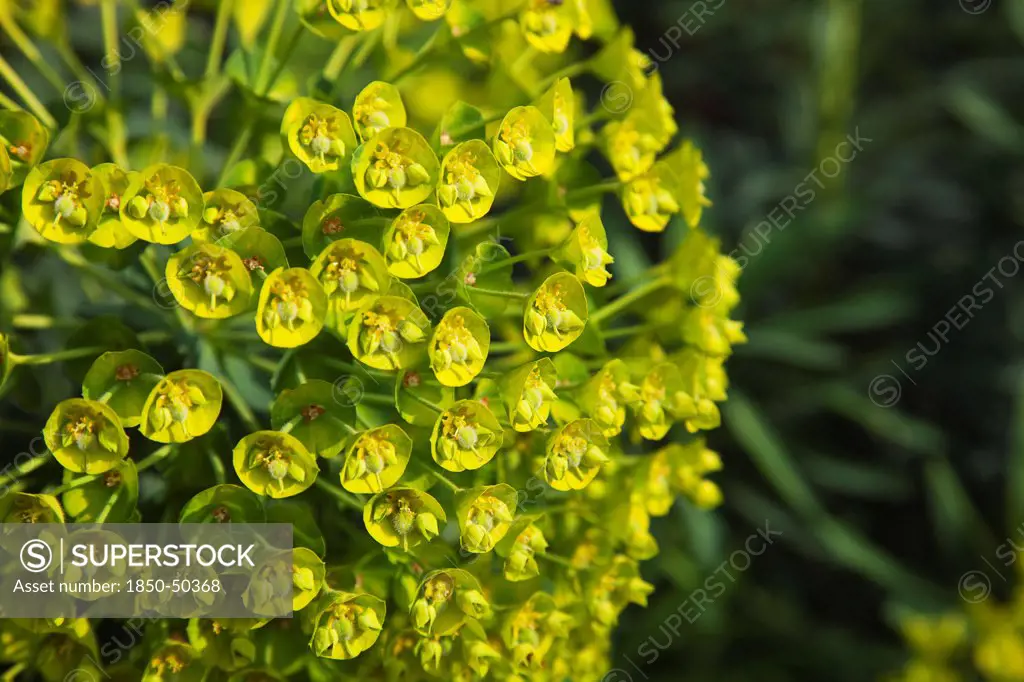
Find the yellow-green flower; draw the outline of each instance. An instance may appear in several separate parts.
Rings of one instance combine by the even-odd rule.
[[[648,171],[654,164],[657,153],[662,146],[655,134],[654,126],[633,115],[622,121],[614,121],[606,125],[601,132],[605,154],[621,181],[628,181]]]
[[[372,646],[380,635],[386,615],[386,605],[384,601],[369,594],[355,594],[343,592],[331,592],[326,603],[320,610],[316,617],[310,648],[317,656],[338,660],[345,660],[354,658]]]
[[[369,31],[377,28],[383,23],[388,11],[389,0],[325,0],[332,17],[345,28],[354,31]]]
[[[365,242],[346,238],[334,242],[322,251],[309,270],[318,280],[327,296],[328,306],[327,324],[341,334],[351,314],[366,302],[386,292],[391,283],[391,276],[384,258],[376,248]]]
[[[395,485],[405,471],[412,453],[413,441],[399,425],[387,424],[364,432],[357,435],[347,450],[341,474],[341,484],[347,491],[355,493],[379,493]]]
[[[406,208],[422,202],[432,194],[439,175],[439,162],[431,147],[419,132],[407,127],[394,127],[384,129],[365,142],[359,149],[352,161],[353,179],[360,195],[376,206],[387,208]]]
[[[521,432],[531,431],[546,423],[550,414],[552,401],[557,398],[554,389],[557,379],[557,375],[554,365],[550,359],[544,358],[537,361],[529,363],[511,371],[504,381],[501,393],[507,410],[510,422],[514,430]]]
[[[557,152],[570,152],[575,146],[575,136],[574,125],[576,102],[572,89],[571,83],[568,78],[559,78],[537,101],[536,106],[546,117],[550,122],[555,135]]]
[[[586,602],[588,609],[597,622],[606,627],[614,626],[622,610],[631,602],[646,607],[648,595],[654,591],[654,586],[641,579],[636,559],[621,555],[616,555],[610,564],[602,570],[593,572],[584,588],[587,596]]]
[[[168,643],[162,646],[147,660],[145,669],[142,674],[141,682],[164,682],[169,679],[178,682],[201,682],[208,670],[202,662],[200,653],[191,646],[168,639]]]
[[[406,551],[424,542],[428,542],[437,536],[447,519],[443,508],[434,498],[425,492],[405,487],[395,487],[374,496],[364,506],[363,515],[364,525],[371,536],[384,547],[395,547],[400,546]]]
[[[306,269],[296,268],[280,268],[271,273],[262,287],[256,314],[256,328],[261,338],[269,345],[282,348],[292,348],[307,343],[317,336],[323,327],[327,311],[327,296],[317,279]]]
[[[732,353],[732,345],[745,343],[747,339],[743,331],[743,326],[742,322],[729,319],[716,314],[711,308],[690,308],[684,315],[681,323],[682,337],[685,342],[709,355],[718,356],[727,356]]]
[[[575,6],[563,0],[528,0],[520,16],[520,26],[530,46],[544,53],[561,53],[565,51],[572,36],[576,19]]]
[[[143,408],[140,425],[140,432],[151,440],[163,443],[183,442],[202,435],[211,429],[219,416],[223,398],[221,386],[213,376],[203,371],[188,369],[169,373],[151,391]]]
[[[88,400],[97,400],[106,404],[116,412],[123,426],[132,427],[139,425],[144,405],[150,393],[163,376],[163,368],[156,360],[141,351],[131,349],[104,353],[95,360],[83,380],[83,397]]]
[[[311,550],[305,547],[295,547],[292,551],[292,584],[294,590],[292,600],[292,611],[299,611],[307,607],[319,593],[323,586],[326,570],[324,562]]]
[[[454,634],[470,619],[475,620],[490,614],[490,605],[484,596],[479,580],[467,571],[460,569],[445,569],[428,572],[422,579],[410,608],[410,617],[417,632],[422,635],[445,636]]]
[[[461,533],[460,538],[462,549],[472,553],[486,553],[491,551],[510,529],[517,508],[518,492],[511,486],[504,483],[494,485],[477,487],[462,491],[456,495],[456,511]]]
[[[551,124],[537,108],[532,106],[514,107],[505,116],[493,141],[493,150],[498,163],[514,178],[522,181],[548,172],[554,165],[556,147],[554,131]]]
[[[502,639],[511,662],[517,669],[527,674],[540,671],[545,665],[548,657],[557,640],[567,636],[574,620],[569,614],[559,610],[554,598],[549,593],[537,591],[506,617],[501,629]]]
[[[502,427],[488,407],[478,400],[461,400],[442,412],[435,423],[431,439],[431,453],[435,462],[448,471],[457,472],[478,469],[490,461],[501,447],[503,440]]]
[[[24,111],[0,111],[0,144],[8,157],[10,172],[9,186],[15,186],[22,183],[31,169],[41,161],[49,145],[49,131],[32,115]]]
[[[485,319],[468,307],[460,306],[448,310],[436,327],[428,347],[428,351],[433,371],[439,382],[444,386],[459,387],[468,384],[483,370],[490,344],[490,331]]]
[[[533,522],[533,518],[525,517],[516,521],[512,528],[495,550],[505,558],[503,573],[505,579],[511,582],[518,582],[531,579],[540,575],[540,570],[536,558],[537,553],[543,553],[549,545],[542,532]]]
[[[607,251],[608,243],[605,229],[598,212],[588,214],[577,226],[566,241],[556,252],[554,258],[574,268],[576,276],[581,280],[593,286],[600,287],[605,286],[612,276],[606,267],[615,260]]]
[[[394,219],[383,238],[383,248],[388,270],[392,275],[405,279],[414,279],[422,277],[434,270],[439,266],[443,258],[450,232],[449,220],[437,207],[426,204],[420,204],[406,209]]]
[[[407,5],[417,18],[423,21],[432,21],[442,18],[452,4],[452,0],[406,0]]]
[[[675,182],[674,194],[678,199],[684,217],[691,228],[695,228],[699,225],[703,208],[711,205],[711,201],[706,197],[704,181],[709,177],[709,169],[703,160],[701,151],[690,140],[686,140],[678,149],[666,155],[664,162],[670,170]]]
[[[200,223],[205,206],[202,192],[194,178],[184,169],[166,164],[158,164],[147,168],[131,178],[128,187],[120,203],[120,213],[122,222],[128,231],[138,239],[159,244],[175,244],[190,236]]]
[[[648,510],[651,515],[662,515],[668,513],[668,509],[663,505],[652,504],[654,500],[665,497],[664,487],[667,483],[672,489],[685,495],[698,507],[708,509],[718,506],[722,500],[722,492],[715,483],[705,478],[707,474],[721,470],[722,464],[719,454],[707,448],[703,438],[698,438],[684,445],[676,443],[672,443],[661,450],[652,457],[648,474],[646,493]]]
[[[619,359],[613,359],[607,363],[590,379],[580,392],[578,400],[581,409],[601,428],[604,435],[608,437],[617,436],[621,431],[626,417],[626,406],[638,402],[641,398],[640,388],[630,381],[630,373],[625,363]]]
[[[549,440],[546,448],[545,477],[549,485],[560,491],[579,490],[585,488],[596,476],[603,464],[609,461],[608,455],[609,443],[596,422],[590,419],[581,419],[570,422],[558,429]]]
[[[679,212],[680,206],[674,194],[675,181],[671,171],[663,162],[658,162],[649,172],[634,178],[627,183],[622,192],[622,202],[627,216],[635,227],[645,232],[660,232],[664,230],[673,214]]]
[[[103,205],[97,228],[89,235],[88,240],[100,247],[124,249],[138,240],[122,223],[120,213],[121,204],[132,178],[136,177],[136,173],[127,173],[114,163],[103,163],[92,168],[92,173],[99,179],[103,189]]]
[[[249,272],[238,253],[212,243],[192,244],[167,260],[165,275],[170,292],[181,306],[201,318],[221,319],[242,313],[249,308],[253,289]]]
[[[292,153],[314,173],[338,170],[351,155],[357,146],[357,139],[351,121],[345,112],[332,106],[307,97],[299,97],[292,101],[286,110],[281,123],[281,133]]]
[[[310,454],[299,440],[289,434],[276,431],[258,431],[244,437],[233,449],[233,464],[237,475],[244,485],[257,494],[273,498],[284,498],[296,495],[309,488],[314,482],[319,470],[314,456]]]
[[[258,225],[259,218],[255,205],[242,193],[231,189],[221,188],[204,194],[205,208],[202,215],[202,221],[199,228],[193,232],[192,237],[195,242],[216,241],[228,235],[234,234],[248,227]]]
[[[45,494],[34,494],[18,492],[10,492],[0,498],[0,523],[25,523],[62,524],[65,520],[65,516],[56,497]]]
[[[361,362],[376,369],[393,370],[410,366],[423,355],[430,330],[429,321],[416,303],[405,298],[389,295],[370,300],[356,312],[355,318],[348,328],[347,345],[353,356]]]
[[[74,159],[56,159],[38,165],[28,173],[22,191],[22,213],[26,221],[46,239],[60,244],[76,244],[84,242],[94,230],[100,218],[103,204],[103,188],[100,181],[86,165]]]
[[[108,406],[97,401],[74,398],[63,401],[56,406],[45,425],[43,433],[47,447],[62,466],[71,472],[93,474],[103,473],[115,467],[128,453],[128,438],[116,413]]]
[[[405,127],[407,120],[406,111],[399,92],[394,85],[380,81],[372,81],[356,96],[353,106],[353,117],[356,131],[362,141],[366,141],[384,129],[391,127]]]
[[[528,344],[535,350],[543,352],[557,352],[567,347],[582,334],[588,317],[588,310],[586,294],[579,280],[569,273],[561,272],[547,278],[528,300],[524,317],[523,333]]]
[[[469,223],[482,217],[490,211],[500,183],[501,171],[493,153],[482,140],[473,139],[458,144],[445,155],[441,169],[441,181],[437,189],[437,200],[446,217],[456,224]]]

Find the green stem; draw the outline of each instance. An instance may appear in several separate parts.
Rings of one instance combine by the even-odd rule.
[[[285,69],[293,54],[304,32],[304,26],[300,23],[290,37],[286,45],[283,53],[268,81],[266,90],[263,94],[265,95],[271,92],[278,79]]]
[[[56,120],[47,110],[33,92],[25,83],[4,58],[0,55],[0,75],[12,88],[18,96],[22,99],[32,112],[44,125],[52,130],[57,128]]]
[[[532,294],[523,292],[503,291],[476,287],[474,286],[467,289],[475,294],[487,295],[518,300],[527,300]]]
[[[453,482],[443,474],[424,462],[417,461],[418,465],[424,470],[434,476],[437,480],[450,489],[455,493],[461,492],[462,488]]]
[[[250,432],[260,431],[262,428],[252,410],[241,394],[231,381],[222,376],[218,378],[225,396],[231,404]]]
[[[221,0],[218,4],[213,36],[210,45],[205,72],[205,78],[209,81],[218,75],[225,44],[234,0]]]
[[[602,338],[606,340],[637,335],[648,334],[655,331],[664,325],[655,323],[651,324],[636,325],[612,329],[601,332]]]
[[[492,342],[489,347],[489,353],[509,353],[527,349],[530,347],[523,341],[508,341],[504,342]]]
[[[304,420],[301,414],[296,416],[287,422],[283,425],[278,430],[283,433],[289,433]]]
[[[245,152],[252,134],[255,123],[255,119],[249,115],[241,131],[235,140],[222,168],[216,184],[217,187],[222,187],[229,172],[242,156]]]
[[[270,68],[273,61],[273,56],[282,33],[287,16],[290,0],[278,0],[276,9],[270,33],[256,79],[256,93],[263,95],[269,90],[267,86],[269,82]]]
[[[536,556],[573,570],[579,570],[571,561],[563,557],[545,552],[537,552]]]
[[[406,77],[414,71],[425,65],[433,50],[435,44],[440,36],[448,31],[447,25],[442,24],[439,28],[435,30],[420,49],[419,49],[410,62],[388,78],[387,81],[396,84]]]
[[[140,461],[136,465],[136,470],[141,472],[152,467],[170,455],[175,449],[172,445],[168,444],[161,447]]]
[[[568,192],[565,198],[566,204],[582,201],[591,197],[620,190],[623,186],[623,182],[617,179],[609,179],[587,187]]]
[[[336,486],[326,481],[322,477],[318,476],[314,483],[317,487],[330,495],[335,499],[345,505],[361,511],[364,505],[358,498]]]
[[[407,391],[408,395],[421,404],[430,409],[440,414],[444,412],[443,408],[412,391]]]
[[[101,17],[105,54],[105,59],[114,60],[107,67],[110,78],[110,92],[111,106],[106,107],[107,126],[111,156],[118,165],[127,168],[129,164],[127,153],[127,135],[121,111],[121,65],[117,31],[117,0],[101,0]]]
[[[108,499],[102,510],[96,518],[95,523],[104,523],[111,512],[120,496],[121,488],[116,489]]]
[[[17,314],[12,318],[12,323],[14,327],[22,329],[38,329],[71,328],[76,327],[82,324],[82,320],[74,318],[56,318],[48,315],[28,314]]]
[[[663,276],[646,283],[600,308],[588,317],[591,322],[599,322],[620,313],[634,303],[660,288],[671,285],[673,280],[667,276]]]
[[[34,457],[25,464],[17,467],[13,473],[0,477],[0,487],[6,488],[8,484],[19,479],[21,477],[30,474],[44,465],[51,460],[49,456],[44,455]]]
[[[552,85],[562,78],[570,78],[587,72],[590,68],[589,61],[575,62],[554,73],[547,76],[536,86],[537,91],[542,92],[546,91]]]
[[[51,353],[32,355],[18,355],[10,352],[8,355],[12,364],[25,365],[44,365],[62,361],[76,359],[100,354],[110,349],[102,346],[95,347],[84,347],[68,349]]]
[[[539,258],[543,258],[554,252],[558,248],[557,246],[548,248],[535,250],[522,253],[515,256],[492,263],[485,267],[474,273],[477,276],[485,275],[517,263]]]
[[[4,93],[0,92],[0,106],[7,110],[14,111],[23,111],[24,108]]]
[[[29,36],[22,31],[9,12],[4,12],[0,17],[0,26],[22,53],[36,68],[44,77],[47,82],[58,92],[63,93],[66,88],[62,78],[47,62]]]

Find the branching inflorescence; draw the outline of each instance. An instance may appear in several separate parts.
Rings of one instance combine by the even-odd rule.
[[[298,164],[315,179],[297,214],[270,208],[260,159],[248,159],[262,111],[251,113],[216,184],[199,156],[179,165],[161,158],[132,169],[126,157],[144,159],[118,125],[115,100],[93,113],[110,134],[103,157],[86,161],[46,153],[53,131],[43,111],[0,111],[0,187],[20,196],[19,217],[84,278],[93,278],[161,325],[106,347],[108,336],[49,354],[18,355],[29,335],[0,335],[0,380],[13,389],[24,366],[93,358],[81,393],[56,405],[43,430],[48,449],[69,475],[38,493],[11,490],[0,503],[4,521],[149,521],[138,512],[139,472],[153,467],[171,481],[175,465],[210,471],[217,484],[186,498],[177,519],[192,522],[292,522],[295,527],[293,622],[191,620],[183,633],[164,622],[168,640],[149,640],[142,679],[197,679],[213,668],[232,680],[281,679],[305,669],[312,680],[337,679],[334,660],[357,679],[598,680],[609,666],[611,632],[628,603],[645,604],[653,587],[641,577],[640,563],[659,552],[649,525],[682,495],[703,509],[717,506],[722,494],[706,476],[722,466],[700,434],[717,426],[728,382],[722,365],[744,333],[731,319],[738,268],[699,227],[708,170],[692,141],[678,141],[673,109],[605,0],[441,0],[244,3],[221,0],[207,75],[188,101],[200,112],[199,150],[205,139],[205,119],[227,85],[218,62],[231,15],[252,72],[235,83],[257,107],[280,111],[279,139],[263,141],[277,164]],[[665,228],[676,215],[686,234],[663,262],[620,284],[605,222],[628,240]],[[448,61],[465,71],[467,102],[456,101],[434,121],[405,108],[416,74]],[[59,632],[87,653],[96,642],[90,621],[37,624],[5,625],[14,641]],[[305,34],[324,37],[336,48],[321,73],[292,73],[288,59]],[[235,387],[227,360],[271,373],[272,405],[261,404]],[[172,40],[146,50],[159,73],[184,82]],[[605,101],[588,111],[584,90],[624,86],[630,105]],[[156,307],[125,273],[148,274],[171,305]],[[283,77],[307,84],[308,96],[273,95]],[[333,84],[363,79],[351,100],[337,95]],[[375,53],[383,52],[380,81],[365,74]],[[272,23],[262,53],[251,48],[264,22]],[[574,37],[588,43],[590,58],[573,60]],[[129,456],[147,440],[160,445],[144,459]],[[288,48],[277,45],[286,22],[296,30]],[[104,12],[117,11],[117,0],[101,0]],[[154,355],[181,367],[167,373]]]

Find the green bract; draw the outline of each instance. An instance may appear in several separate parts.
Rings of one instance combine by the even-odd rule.
[[[275,429],[286,431],[301,442],[310,453],[327,458],[335,456],[340,452],[349,433],[348,429],[355,420],[355,411],[352,405],[340,404],[336,398],[337,387],[325,381],[313,379],[293,390],[285,389],[280,393],[271,408],[271,423]]]
[[[395,276],[405,279],[413,279],[423,277],[440,265],[447,245],[450,229],[448,220],[437,207],[425,204],[405,209],[400,215],[396,217],[383,237],[383,251],[389,272]]]
[[[364,143],[385,128],[394,127],[404,127],[407,121],[405,108],[398,90],[394,85],[380,81],[372,81],[356,96],[353,106],[353,116],[356,131]]]
[[[259,225],[259,218],[256,208],[246,196],[237,191],[223,188],[203,194],[205,208],[202,214],[202,222],[192,235],[193,240],[198,242],[216,241],[226,236],[234,234],[249,227]]]
[[[46,239],[61,244],[76,244],[84,242],[94,231],[100,219],[104,199],[103,184],[86,165],[74,159],[57,159],[35,166],[27,175],[22,191],[21,209],[25,220]]]
[[[379,27],[383,22],[386,16],[388,0],[325,0],[326,5],[332,17],[345,28],[354,31],[369,31]]]
[[[447,519],[443,508],[433,497],[426,493],[412,488],[395,487],[373,496],[365,505],[363,511],[364,525],[371,536],[384,547],[394,547],[401,546],[403,550],[407,551],[423,542],[428,542],[438,535]]]
[[[557,397],[554,392],[557,376],[554,365],[550,359],[545,358],[513,369],[502,382],[501,394],[512,426],[516,431],[524,432],[533,430],[547,422],[551,409],[551,403]]]
[[[167,164],[158,164],[146,168],[130,179],[128,187],[120,201],[120,214],[122,223],[133,236],[145,241],[160,244],[175,244],[189,236],[199,226],[205,208],[203,194],[195,180],[186,170]]]
[[[522,517],[515,522],[510,530],[503,539],[496,547],[496,552],[505,558],[503,569],[503,574],[506,580],[517,582],[531,579],[540,575],[540,569],[535,554],[544,552],[547,548],[548,544],[542,532],[534,523],[536,517]]]
[[[505,536],[514,520],[518,497],[517,491],[508,484],[501,484],[477,487],[462,491],[457,495],[456,510],[461,533],[460,538],[462,549],[472,553],[488,553]]]
[[[138,426],[147,399],[153,389],[163,377],[163,369],[159,363],[149,355],[136,350],[106,352],[96,359],[83,380],[83,398],[90,400],[95,400],[105,403],[116,412],[122,424],[126,427]]]
[[[240,314],[249,308],[252,294],[252,282],[247,268],[238,254],[217,244],[201,243],[190,246],[175,254],[168,260],[165,271],[168,287],[177,302],[184,308],[202,318],[218,319]]]
[[[412,11],[418,19],[425,21],[433,21],[442,17],[452,5],[452,0],[406,0],[406,4]]]
[[[321,285],[308,269],[296,268],[279,268],[270,274],[261,289],[256,316],[256,328],[261,338],[269,345],[284,348],[291,348],[307,343],[317,336],[323,327],[327,311],[327,297]]]
[[[342,336],[348,320],[357,309],[369,300],[386,293],[391,283],[391,278],[384,258],[374,246],[361,241],[346,238],[332,243],[322,251],[310,268],[311,274],[316,277],[327,296],[328,306],[327,325]]]
[[[588,308],[586,294],[579,280],[568,273],[556,273],[546,279],[531,296],[526,305],[523,332],[527,342],[536,351],[556,352],[562,350],[582,335],[588,316]]]
[[[628,367],[621,359],[613,359],[607,363],[581,388],[578,400],[580,407],[602,430],[605,436],[612,437],[620,433],[626,417],[626,406],[637,403],[641,399],[640,388],[631,382]]]
[[[470,383],[484,368],[490,344],[490,331],[486,321],[471,309],[459,306],[449,310],[435,328],[428,347],[431,366],[438,381],[445,386],[458,387]]]
[[[97,228],[89,235],[88,240],[99,247],[123,249],[137,241],[136,236],[129,232],[122,221],[120,211],[122,200],[135,173],[127,173],[114,163],[103,163],[92,168],[92,173],[98,178],[103,189],[103,205]]]
[[[488,463],[502,446],[503,430],[497,419],[482,402],[475,400],[463,400],[457,402],[441,414],[436,421],[431,438],[431,453],[435,461],[444,469],[455,472],[478,469]]]
[[[441,168],[440,183],[437,188],[437,200],[446,217],[454,223],[469,223],[486,215],[491,209],[500,183],[501,171],[493,153],[482,140],[468,140],[457,145],[445,155]]]
[[[61,506],[57,499],[51,495],[16,492],[12,492],[0,497],[0,523],[47,523],[60,524],[64,523],[65,519]]]
[[[539,99],[536,105],[551,123],[555,135],[557,152],[569,152],[575,147],[574,124],[576,103],[569,78],[559,78]]]
[[[503,169],[516,179],[522,181],[548,172],[553,167],[556,148],[555,135],[550,123],[536,106],[513,107],[502,121],[493,142],[494,155]]]
[[[355,435],[347,449],[341,474],[341,483],[346,490],[356,493],[380,493],[394,485],[402,476],[408,464],[412,451],[413,441],[399,425],[388,424]]]
[[[207,489],[193,497],[183,508],[179,519],[181,523],[259,523],[264,521],[264,512],[259,498],[249,490],[233,484],[220,484]]]
[[[50,136],[49,131],[32,115],[23,111],[1,111],[0,116],[0,142],[8,157],[10,173],[9,186],[15,186],[24,182],[29,171],[41,161],[48,147]]]
[[[353,356],[366,365],[377,369],[392,370],[411,366],[424,352],[430,329],[427,318],[414,302],[407,299],[389,295],[370,300],[357,311],[354,319],[347,329],[347,345]]]
[[[219,415],[222,402],[222,388],[212,375],[199,370],[179,370],[168,374],[152,389],[142,409],[140,432],[151,440],[163,443],[183,442],[204,434],[212,428]]]
[[[292,101],[285,112],[281,125],[281,134],[292,153],[314,173],[338,170],[352,154],[357,144],[355,133],[348,115],[343,111],[332,106],[306,97],[301,97]]]
[[[345,660],[357,656],[375,643],[381,632],[386,614],[386,605],[383,600],[368,594],[355,594],[340,592],[332,592],[321,598],[322,604],[318,602],[314,629],[309,645],[311,650],[318,656],[340,660]]]
[[[483,594],[478,580],[467,571],[460,569],[444,569],[430,572],[423,577],[417,589],[415,598],[412,603],[409,616],[415,629],[422,634],[427,635],[442,636],[454,634],[471,619],[477,619],[490,614],[490,606]]]
[[[99,474],[114,468],[128,453],[128,438],[116,413],[108,406],[98,401],[73,398],[61,402],[53,411],[44,428],[43,433],[48,448],[64,468],[76,473]]]
[[[577,277],[582,281],[592,286],[599,287],[605,286],[612,277],[606,267],[615,261],[607,251],[608,245],[606,232],[598,213],[590,213],[575,228],[569,238],[556,253],[556,258],[567,266],[573,268]]]
[[[548,441],[546,448],[545,479],[554,489],[562,491],[579,490],[586,487],[596,476],[603,464],[609,461],[608,451],[609,443],[597,423],[590,419],[580,419],[569,423],[558,429]]]
[[[432,194],[439,175],[438,159],[423,136],[411,128],[391,127],[382,130],[360,146],[352,160],[353,179],[359,194],[374,205],[386,208],[406,208],[422,202]]]
[[[319,471],[315,458],[297,438],[286,433],[274,431],[258,431],[243,438],[234,448],[232,458],[236,473],[245,486],[258,494],[273,498],[291,497],[302,492],[312,485]]]

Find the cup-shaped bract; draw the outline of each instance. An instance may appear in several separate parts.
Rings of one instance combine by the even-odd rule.
[[[431,437],[431,453],[435,462],[448,471],[457,472],[478,469],[490,461],[502,446],[503,440],[503,430],[497,419],[487,406],[478,400],[460,400],[440,414],[435,424]]]
[[[390,286],[391,278],[384,258],[374,246],[362,241],[347,238],[333,242],[322,251],[311,266],[310,271],[319,282],[327,296],[328,308],[326,323],[330,328],[342,335],[346,323],[353,313],[369,300],[384,294]]]
[[[257,298],[269,273],[279,268],[288,268],[288,259],[283,245],[275,235],[260,227],[254,225],[224,236],[217,241],[217,245],[231,250],[240,257],[244,266],[249,273],[254,292]]]
[[[210,319],[221,319],[237,315],[249,309],[253,291],[252,281],[249,271],[238,254],[217,244],[207,242],[194,244],[172,255],[167,261],[165,273],[168,288],[178,303],[184,308],[199,317]]]
[[[482,217],[490,211],[500,184],[501,170],[491,150],[482,140],[473,139],[458,144],[445,155],[441,168],[440,181],[437,190],[437,200],[446,217],[455,224],[469,223]]]
[[[293,348],[307,343],[317,336],[323,328],[327,312],[327,296],[320,284],[310,271],[303,268],[294,267],[275,270],[267,278],[261,290],[256,315],[257,334],[269,345],[281,348]]]
[[[632,383],[628,366],[620,359],[612,359],[590,378],[580,390],[577,401],[582,410],[601,428],[605,436],[610,437],[616,436],[621,432],[626,416],[626,406],[634,404],[641,400],[640,387]]]
[[[672,194],[678,201],[683,216],[690,227],[695,229],[699,224],[703,209],[711,205],[711,201],[706,197],[704,180],[709,177],[709,170],[703,159],[701,150],[696,147],[691,140],[687,140],[674,151],[665,155],[663,162],[671,173],[673,189]]]
[[[394,127],[405,127],[407,120],[406,111],[398,89],[392,84],[380,81],[372,81],[356,97],[353,104],[353,119],[356,131],[362,141],[368,140],[385,128]]]
[[[404,279],[414,279],[423,277],[438,267],[443,259],[450,232],[449,220],[436,206],[421,204],[406,209],[394,219],[384,236],[382,248],[389,272],[394,276]]]
[[[578,279],[592,286],[599,287],[605,286],[612,276],[606,267],[615,261],[607,250],[608,246],[607,235],[599,214],[595,212],[589,214],[580,221],[564,244],[556,252],[554,257],[560,262],[573,269]]]
[[[557,429],[548,441],[546,448],[545,477],[549,485],[558,491],[580,490],[589,485],[600,471],[601,465],[609,461],[608,452],[609,444],[601,429],[593,420],[584,418],[570,422]]]
[[[312,551],[305,547],[297,547],[292,550],[292,584],[293,588],[292,611],[299,611],[307,607],[320,592],[324,584],[326,569],[324,562]]]
[[[460,306],[448,310],[435,328],[428,346],[428,352],[432,369],[439,382],[444,386],[459,387],[468,384],[483,370],[490,344],[490,331],[485,319],[468,307]]]
[[[531,106],[520,106],[510,110],[503,119],[493,141],[494,156],[503,169],[514,178],[522,181],[548,172],[553,168],[556,150],[555,134],[551,124],[538,108]]]
[[[142,241],[160,244],[175,244],[190,236],[201,222],[205,206],[202,192],[196,181],[185,169],[167,164],[156,164],[145,169],[130,179],[127,190],[121,200],[120,211],[122,222],[129,232]]]
[[[207,433],[217,421],[223,401],[222,389],[216,378],[203,370],[187,369],[168,373],[150,392],[142,411],[140,426],[141,433],[151,440],[163,443],[173,443],[184,442]]]
[[[485,597],[478,579],[466,570],[454,568],[431,571],[423,576],[410,607],[410,618],[415,629],[422,636],[446,636],[454,634],[471,619],[475,620],[490,614],[490,606]]]
[[[419,132],[407,127],[391,127],[382,130],[364,143],[357,151],[352,160],[353,179],[357,190],[365,199],[376,206],[402,209],[421,203],[433,193],[439,176],[439,161],[426,140]]]
[[[61,502],[69,517],[77,523],[94,523],[102,516],[107,523],[128,522],[135,511],[139,493],[138,474],[134,461],[125,458],[116,466],[87,483],[66,490],[61,496]]]
[[[556,148],[558,152],[569,152],[575,147],[574,127],[575,111],[576,104],[570,80],[566,78],[559,78],[538,100],[536,105],[549,121],[555,134]]]
[[[375,369],[394,370],[412,366],[424,355],[430,327],[427,317],[414,302],[404,298],[389,295],[376,298],[365,303],[356,313],[347,330],[347,344],[350,351],[357,360]]]
[[[401,547],[406,551],[424,542],[428,542],[438,535],[447,519],[444,509],[433,497],[425,492],[406,487],[394,487],[371,498],[364,507],[363,514],[364,525],[371,536],[384,547]]]
[[[92,168],[92,172],[99,180],[103,189],[103,202],[102,209],[96,229],[89,235],[88,240],[99,247],[124,249],[138,240],[126,227],[121,220],[120,207],[131,180],[137,174],[127,172],[113,163],[102,163]]]
[[[43,159],[49,143],[49,131],[31,114],[24,111],[10,110],[0,112],[0,143],[8,156],[11,176],[8,186],[15,186],[22,183],[31,169]]]
[[[385,21],[392,0],[326,0],[325,3],[332,17],[346,29],[357,32],[370,31],[377,28]]]
[[[406,0],[406,4],[416,17],[423,21],[433,21],[439,19],[444,16],[452,4],[452,0]]]
[[[27,523],[64,524],[65,516],[60,504],[56,497],[46,494],[34,494],[19,492],[9,492],[0,498],[0,523]]]
[[[49,450],[64,468],[75,473],[98,474],[114,468],[128,453],[129,443],[120,420],[112,408],[98,401],[73,398],[60,402],[52,412],[43,430],[44,439]]]
[[[574,276],[564,271],[548,277],[527,301],[523,331],[525,339],[532,349],[543,352],[557,352],[567,347],[582,334],[588,318],[588,308],[586,294],[580,281]]]
[[[396,484],[405,471],[412,453],[413,441],[402,428],[394,424],[388,424],[356,434],[347,449],[343,467],[340,475],[342,486],[351,493],[380,493]]]
[[[123,426],[132,427],[139,425],[145,404],[152,390],[163,377],[163,368],[154,358],[138,350],[130,350],[106,352],[96,359],[83,380],[83,397],[88,400],[95,400],[105,403],[116,412]]]
[[[191,235],[195,242],[214,242],[222,238],[259,224],[259,217],[256,207],[249,198],[236,190],[225,188],[220,188],[203,194],[205,206],[199,226]]]
[[[663,147],[657,136],[657,126],[640,116],[631,116],[621,121],[611,121],[601,131],[600,136],[604,154],[611,164],[619,179],[625,182],[644,174],[654,165],[657,153]]]
[[[317,656],[337,660],[345,660],[354,658],[372,646],[380,635],[386,615],[386,602],[369,594],[356,594],[341,592],[331,592],[328,596],[317,602],[317,612],[309,647]],[[329,2],[344,2],[348,0],[329,0]]]
[[[546,423],[550,415],[552,402],[558,397],[554,391],[557,380],[557,373],[553,363],[548,357],[513,369],[504,379],[502,383],[501,392],[508,414],[510,422],[514,430],[521,432],[531,431]]]
[[[354,238],[364,242],[377,243],[383,230],[390,220],[382,216],[379,208],[366,201],[363,197],[351,194],[335,193],[322,200],[314,201],[307,210],[302,221],[302,243],[304,252],[311,260],[315,260],[320,253],[333,242],[345,238]]]
[[[78,244],[84,242],[95,229],[100,219],[104,199],[102,183],[86,165],[74,159],[62,158],[45,162],[29,170],[22,191],[22,213],[26,221],[45,239],[62,244]]]
[[[519,582],[537,577],[541,572],[535,554],[544,552],[548,545],[543,533],[535,524],[536,518],[532,517],[519,517],[503,540],[496,547],[496,552],[505,559],[503,570],[504,577],[511,582]]]
[[[671,362],[661,362],[650,368],[640,385],[640,400],[632,405],[636,418],[639,432],[646,440],[659,440],[665,436],[675,420],[674,411],[674,394],[682,388],[683,382],[679,368]]]
[[[413,425],[430,427],[435,423],[437,416],[434,406],[445,409],[455,403],[455,390],[435,382],[425,382],[423,372],[416,370],[405,370],[396,374],[394,396],[396,410],[404,420]]]
[[[296,495],[309,488],[314,482],[319,470],[315,458],[298,439],[289,434],[277,431],[258,431],[245,436],[233,449],[233,464],[238,477],[247,488],[260,495],[273,498],[284,498]]]
[[[513,522],[517,506],[518,492],[511,486],[504,483],[495,485],[481,486],[459,492],[456,496],[456,511],[461,533],[460,538],[461,545],[464,550],[473,553],[489,553],[509,530]]]
[[[299,97],[292,101],[286,110],[281,123],[281,134],[292,153],[314,173],[339,170],[356,150],[357,143],[355,131],[347,113],[328,104],[306,97]]]
[[[573,34],[577,19],[577,5],[582,3],[544,0],[528,0],[520,14],[520,24],[522,32],[530,46],[543,53],[561,53],[565,51]]]
[[[635,227],[645,232],[660,232],[664,230],[672,216],[680,211],[680,206],[676,196],[677,181],[669,167],[663,162],[659,161],[650,171],[629,181],[622,191],[622,203],[628,218]]]
[[[317,379],[311,379],[293,389],[285,389],[278,395],[271,408],[271,423],[273,428],[286,431],[300,441],[314,455],[327,458],[335,456],[340,452],[349,433],[349,429],[355,421],[355,413],[353,403],[338,385]]]

